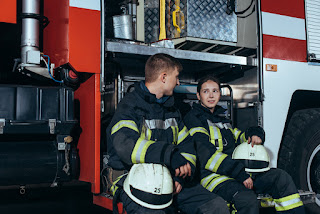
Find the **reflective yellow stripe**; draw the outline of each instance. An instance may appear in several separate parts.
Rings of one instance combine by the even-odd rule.
[[[173,144],[177,144],[178,138],[178,127],[176,126],[171,126],[172,131],[173,135]]]
[[[209,184],[207,179],[206,183],[204,182],[203,182],[205,178],[201,180],[201,182],[202,186],[203,186],[208,190],[212,192],[213,191],[215,187],[224,182],[228,180],[229,180],[233,179],[226,176],[222,176],[214,173],[212,174],[217,175],[219,176],[213,176],[211,180],[209,180]],[[206,177],[206,178],[210,176],[210,175]]]
[[[195,166],[196,166],[196,156],[191,154],[185,153],[181,153],[182,157],[183,156],[190,162]]]
[[[118,177],[113,183],[110,190],[112,191],[113,196],[114,196],[118,188],[116,185],[117,183],[122,177],[127,175],[129,173],[125,173],[127,174],[124,174]]]
[[[241,143],[248,141],[247,140],[245,137],[245,133],[243,133],[242,135],[241,133],[240,140]]]
[[[290,195],[286,197],[278,199],[274,199],[275,205],[276,212],[277,211],[285,211],[293,209],[298,207],[303,206],[303,204],[298,193],[292,195]]]
[[[218,144],[219,148],[218,151],[222,152],[223,150],[223,145],[222,136],[219,128],[213,123],[209,120],[207,120],[209,126],[210,134],[210,139],[212,144],[216,146],[215,143],[216,140],[218,140]],[[222,123],[221,126],[223,126]]]
[[[198,133],[203,133],[209,136],[209,134],[207,130],[205,128],[201,127],[196,127],[191,129],[190,128],[190,132],[189,130],[191,136],[192,136],[197,133],[200,132]]]
[[[178,135],[178,139],[177,144],[180,144],[189,134],[189,132],[186,126],[184,126],[184,128],[180,131]]]
[[[263,207],[274,207],[275,205],[274,200],[273,202],[273,198],[261,198],[260,203],[262,208]]]
[[[129,128],[139,133],[139,131],[137,126],[135,122],[131,120],[122,120],[120,121],[113,126],[111,130],[111,135],[118,131],[120,129],[124,127]]]
[[[234,136],[235,141],[237,141],[237,140],[241,133],[241,131],[236,128],[232,130],[231,130]]]
[[[145,139],[141,137],[137,140],[137,141],[132,153],[131,157],[132,163],[145,163],[145,158],[146,152],[149,146],[155,142]]]
[[[220,175],[213,173],[207,176],[201,180],[201,185],[206,188],[210,181],[214,178],[218,177]]]
[[[223,160],[227,157],[227,155],[222,153],[218,151],[216,151],[211,157],[208,161],[206,165],[205,164],[205,169],[209,170],[213,172],[216,172],[218,169]]]
[[[149,141],[150,140],[152,135],[152,131],[149,129],[147,129],[146,132],[146,137]]]

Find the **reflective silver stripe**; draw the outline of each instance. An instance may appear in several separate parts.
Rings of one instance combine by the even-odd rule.
[[[180,131],[178,135],[178,139],[177,144],[180,144],[189,134],[189,132],[186,126],[184,126],[184,128]]]
[[[211,185],[206,188],[211,191],[212,191],[216,186],[225,181],[230,179],[231,178],[224,176],[220,176],[222,177],[217,178],[209,184]]]
[[[195,166],[196,166],[196,156],[191,154],[185,153],[181,153],[182,157],[183,156]]]
[[[190,129],[190,131],[189,132],[192,137],[195,133],[200,132],[208,135],[209,137],[209,134],[207,130],[205,128],[201,127],[197,127]]]
[[[235,128],[233,133],[236,140],[237,140],[241,132],[241,131],[236,128]]]
[[[165,130],[172,126],[178,126],[178,124],[175,118],[168,118],[170,119],[166,119],[165,121],[157,119],[150,120],[146,120],[144,121],[145,125],[148,129],[163,129]]]
[[[223,124],[225,128],[226,129],[231,129],[232,127],[230,123],[225,123]]]
[[[223,129],[224,127],[223,123],[221,122],[217,123],[214,123],[214,125],[220,129]]]
[[[135,122],[131,120],[122,120],[120,121],[113,126],[111,130],[111,134],[113,134],[119,130],[120,129],[124,127],[130,128],[131,129],[139,133],[138,127],[137,126]]]
[[[150,140],[152,135],[152,133],[150,129],[146,129],[146,135],[145,133],[146,139]]]
[[[213,156],[215,155],[214,159],[212,160],[208,168],[208,170],[213,171],[215,167],[218,162],[219,162],[219,165],[220,165],[222,161],[221,160],[219,161],[220,158],[224,156],[223,160],[226,156],[227,157],[228,156],[220,152],[215,152],[217,153],[213,154]],[[209,161],[211,159],[210,157]],[[218,166],[216,167],[217,169],[218,167]]]
[[[260,201],[261,207],[274,207],[275,205],[275,201],[274,203],[273,198],[263,198],[259,199],[262,201]]]
[[[219,128],[220,129],[228,129],[232,128],[231,124],[229,123],[221,123],[223,122],[216,123],[212,123],[212,122],[208,120],[211,124],[211,126],[214,126]]]
[[[210,174],[210,175],[206,177],[201,180],[201,185],[204,187],[206,187],[210,180],[212,180],[214,178],[220,176],[218,174],[214,173]]]
[[[208,120],[207,120],[209,127],[212,127],[214,138],[215,139],[219,139],[219,134],[218,129],[215,124]]]
[[[244,133],[240,135],[240,142],[242,143],[247,141],[246,136],[245,138],[245,133]]]
[[[276,209],[279,207],[286,207],[300,202],[301,201],[300,198],[295,198],[287,201],[281,202],[276,202],[278,200],[275,200],[276,204],[275,202],[275,205]]]
[[[145,161],[145,155],[148,148],[154,141],[146,140],[148,139],[143,139],[139,138],[136,144],[132,153],[132,162],[135,163],[144,163]]]

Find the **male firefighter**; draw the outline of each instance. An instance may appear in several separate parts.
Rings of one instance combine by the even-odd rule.
[[[231,127],[230,122],[224,115],[225,109],[218,105],[221,95],[221,88],[219,80],[212,75],[208,75],[199,80],[197,88],[197,96],[200,103],[194,103],[190,112],[185,116],[184,121],[195,143],[201,170],[201,185],[212,192],[217,194],[229,202],[233,202],[238,214],[255,214],[259,213],[259,208],[256,193],[261,194],[268,194],[272,196],[276,211],[283,214],[296,213],[303,214],[305,211],[296,188],[290,176],[284,171],[280,169],[269,169],[269,161],[263,161],[255,162],[254,170],[256,173],[249,175],[245,170],[244,165],[240,162],[231,158],[231,155],[238,145],[245,142],[252,143],[248,147],[264,143],[265,135],[264,130],[260,127],[251,127],[245,132],[241,132],[239,129]]]
[[[176,85],[179,85],[179,74],[182,69],[181,64],[173,57],[169,55],[160,53],[152,56],[147,60],[145,67],[145,80],[135,84],[135,90],[125,96],[120,103],[110,124],[107,129],[108,141],[109,165],[116,170],[121,170],[125,169],[129,171],[129,175],[121,177],[115,181],[112,190],[114,195],[119,197],[122,202],[127,213],[168,213],[173,210],[163,207],[171,201],[167,193],[170,188],[164,187],[161,189],[167,189],[166,193],[162,194],[160,188],[155,188],[151,191],[149,186],[162,181],[164,186],[169,182],[157,179],[157,177],[165,178],[166,171],[157,164],[165,165],[172,172],[174,183],[175,203],[178,208],[187,214],[202,213],[216,213],[225,214],[229,213],[226,203],[222,198],[208,191],[197,182],[192,182],[191,178],[195,170],[196,161],[195,150],[187,129],[184,125],[179,112],[174,106],[173,91]],[[150,170],[150,166],[142,167],[131,167],[149,163],[156,165],[151,168],[157,176],[150,175]],[[135,188],[140,185],[141,188]]]

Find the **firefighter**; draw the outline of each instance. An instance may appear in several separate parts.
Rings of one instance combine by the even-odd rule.
[[[109,159],[109,166],[116,170],[128,170],[130,175],[130,168],[135,164],[151,163],[165,165],[172,173],[174,182],[173,183],[175,196],[174,201],[178,208],[185,213],[218,213],[227,214],[228,210],[226,202],[215,194],[209,192],[197,182],[193,182],[192,179],[196,163],[195,149],[188,131],[183,122],[179,112],[174,106],[174,101],[172,96],[174,87],[179,84],[179,73],[182,69],[181,64],[172,56],[165,54],[156,54],[148,58],[145,67],[145,81],[135,83],[135,90],[125,96],[119,104],[110,124],[107,129],[107,140]],[[137,191],[134,189],[135,181],[126,180],[128,176],[124,175],[115,180],[111,189],[115,198],[119,197],[122,202],[127,213],[169,213],[173,210],[169,208],[164,208],[163,204],[169,204],[166,197],[157,196],[157,188],[153,195],[146,187]],[[142,175],[140,179],[148,184],[150,177]],[[125,182],[127,190],[134,194],[127,194],[123,188]],[[161,209],[157,209],[155,205],[160,205]],[[156,169],[154,173],[159,173]],[[169,193],[170,188],[167,188]]]
[[[196,146],[197,156],[200,163],[200,169],[201,185],[211,192],[216,193],[227,201],[232,203],[238,214],[255,214],[259,213],[259,205],[256,194],[267,194],[272,196],[275,206],[276,211],[280,213],[304,213],[304,207],[296,188],[291,178],[287,173],[280,169],[273,168],[264,172],[251,174],[246,173],[244,166],[241,162],[230,158],[237,145],[246,142],[251,144],[251,146],[262,144],[265,139],[265,135],[264,130],[260,127],[251,127],[246,132],[242,132],[238,129],[231,126],[229,121],[224,115],[225,109],[218,105],[221,96],[219,80],[212,76],[211,74],[200,79],[197,86],[197,97],[200,103],[194,103],[191,110],[187,114],[184,119],[185,125],[187,126]]]

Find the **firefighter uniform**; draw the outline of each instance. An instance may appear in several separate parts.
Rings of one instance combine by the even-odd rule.
[[[210,191],[219,195],[229,202],[233,203],[238,214],[245,213],[250,213],[254,214],[259,213],[259,206],[256,194],[268,194],[272,196],[276,211],[283,213],[304,213],[303,205],[292,179],[287,173],[280,169],[272,169],[266,172],[258,173],[252,177],[254,182],[254,191],[246,188],[242,183],[251,176],[245,172],[243,164],[238,161],[232,159],[231,156],[236,146],[246,141],[250,137],[255,135],[261,138],[263,143],[265,138],[263,129],[260,127],[251,127],[245,133],[231,126],[230,122],[223,114],[225,110],[220,106],[216,106],[213,114],[211,111],[200,104],[194,103],[192,108],[189,113],[185,116],[184,121],[187,126],[196,146],[198,160],[200,164],[200,169],[201,185]]]
[[[158,100],[156,96],[150,93],[143,82],[135,83],[135,90],[125,96],[118,106],[117,110],[110,124],[107,129],[107,143],[108,153],[110,156],[108,164],[114,169],[119,170],[129,170],[133,164],[142,163],[155,163],[164,164],[173,170],[189,162],[193,173],[195,170],[196,160],[195,149],[188,131],[182,120],[179,111],[173,106],[174,102],[173,97],[164,97]],[[207,191],[202,186],[197,184],[183,188],[176,198],[176,202],[178,206],[184,213],[227,213],[227,206],[223,199],[214,194]],[[122,176],[112,187],[113,194],[119,196],[123,203],[125,208],[129,213],[136,212],[144,213],[145,212],[154,212],[142,207],[131,200],[121,188],[121,184],[126,176]],[[180,177],[174,177],[174,179],[183,185],[184,180]],[[192,187],[195,191],[187,191]],[[197,199],[194,199],[193,195],[197,195]],[[210,212],[206,207],[210,208]]]

